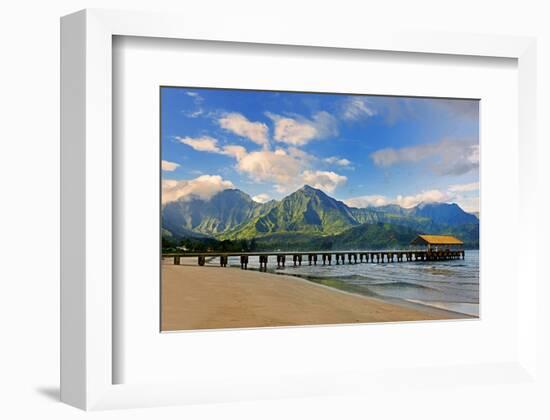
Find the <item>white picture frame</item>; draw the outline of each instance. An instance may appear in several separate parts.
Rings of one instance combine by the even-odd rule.
[[[533,187],[536,168],[528,163],[536,156],[536,129],[534,117],[537,107],[536,82],[536,43],[534,38],[456,34],[385,33],[368,34],[359,39],[344,34],[339,38],[326,39],[322,33],[300,32],[244,34],[232,26],[211,28],[190,21],[182,25],[181,16],[158,13],[86,10],[61,18],[62,82],[62,149],[62,191],[61,366],[61,400],[82,409],[92,409],[181,404],[191,402],[216,400],[216,387],[213,383],[191,388],[187,385],[113,385],[112,288],[112,174],[112,55],[113,35],[180,39],[211,40],[239,43],[243,49],[251,43],[306,46],[313,48],[332,48],[511,58],[518,60],[519,83],[520,199],[519,211],[521,219],[520,243],[536,243],[536,219],[524,217],[536,204],[536,193]],[[518,294],[519,325],[517,362],[504,367],[485,366],[485,375],[497,371],[537,383],[536,295],[537,281],[536,264],[522,268],[521,289]],[[340,390],[345,393],[350,384],[360,383],[365,379],[353,374],[333,379],[342,385]],[[253,384],[242,384],[243,395],[266,397],[260,392],[255,392]],[[308,395],[301,390],[304,384],[297,384],[297,388],[283,395]],[[404,380],[410,372],[398,372],[391,375],[394,381]],[[519,258],[529,258],[527,249],[520,249]],[[448,367],[441,367],[441,374],[449,373]]]

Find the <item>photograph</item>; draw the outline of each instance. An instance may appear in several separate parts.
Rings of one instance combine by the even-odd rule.
[[[159,115],[160,179],[160,332],[203,330],[469,319],[479,319],[479,258],[480,192],[479,99],[370,95],[345,92],[298,92],[179,86],[161,86]]]

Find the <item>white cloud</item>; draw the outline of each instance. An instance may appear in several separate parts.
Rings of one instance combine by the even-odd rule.
[[[263,182],[271,182],[277,184],[280,191],[284,191],[294,186],[301,172],[301,162],[280,148],[273,152],[267,150],[252,152],[242,157],[238,162],[236,167],[241,172],[246,173],[252,180]]]
[[[370,207],[378,207],[390,204],[390,202],[388,198],[384,196],[380,195],[365,195],[367,196],[362,196],[350,198],[351,199],[344,200],[345,204],[351,207],[361,208]]]
[[[267,147],[269,142],[268,135],[269,130],[266,124],[259,122],[252,122],[242,115],[238,113],[230,113],[225,115],[218,120],[219,125],[224,129],[238,135],[239,136],[247,138],[255,143],[265,147]]]
[[[421,203],[445,202],[450,200],[451,198],[448,193],[435,189],[431,190],[425,191],[414,195],[404,196],[398,195],[396,198],[395,203],[405,208],[411,208]]]
[[[390,204],[396,204],[404,208],[411,208],[423,202],[426,203],[441,202],[458,204],[462,209],[468,212],[479,212],[479,195],[477,192],[479,189],[479,183],[471,183],[467,184],[458,184],[450,185],[445,192],[438,189],[434,189],[423,191],[417,194],[403,196],[399,195],[393,198],[382,195],[369,195],[350,198],[344,201],[348,206],[361,208],[368,207],[378,207]]]
[[[217,140],[207,136],[197,138],[185,137],[176,139],[180,142],[200,151],[225,155],[234,158],[236,162],[235,169],[240,172],[245,174],[252,180],[256,182],[266,182],[273,183],[278,192],[289,192],[306,183],[329,192],[333,191],[347,181],[347,177],[328,171],[314,171],[308,170],[316,159],[302,150],[292,146],[285,150],[280,148],[273,151],[266,149],[258,151],[249,152],[243,147],[239,145],[230,145],[220,146]],[[337,164],[345,166],[350,162],[339,158]]]
[[[343,101],[341,115],[343,119],[352,121],[361,119],[371,117],[377,114],[376,110],[372,106],[366,98],[360,97],[350,97]]]
[[[470,140],[460,140],[444,139],[437,143],[406,147],[398,149],[392,148],[381,149],[369,155],[377,166],[388,167],[403,162],[419,162],[431,158],[436,160],[426,164],[436,173],[440,175],[458,175],[466,173],[479,168],[479,145],[475,144]]]
[[[312,124],[299,122],[291,118],[275,117],[273,119],[275,123],[275,140],[286,143],[296,145],[303,145],[307,143],[312,139],[316,137],[317,133],[315,128]]]
[[[312,171],[306,170],[302,175],[303,182],[315,188],[323,190],[327,192],[332,192],[339,186],[343,184],[347,181],[347,177],[335,173],[331,171]]]
[[[205,113],[201,105],[204,100],[204,99],[199,93],[191,91],[184,91],[184,92],[187,96],[191,97],[193,101],[196,108],[195,110],[189,110],[183,111],[183,113],[186,117],[191,118],[197,118]]]
[[[325,157],[324,162],[331,164],[335,164],[341,166],[349,166],[351,163],[348,159],[336,157],[334,156],[332,157],[326,158]]]
[[[309,160],[313,159],[313,157],[303,150],[293,146],[289,146],[286,150],[288,154],[296,158],[300,159]]]
[[[472,182],[474,183],[460,184],[456,184],[449,186],[448,190],[452,192],[465,192],[478,191],[479,189],[479,182]]]
[[[375,195],[361,196],[348,199],[343,201],[348,205],[354,207],[367,207],[371,206],[376,207],[392,204],[396,204],[404,208],[411,208],[423,202],[425,203],[438,202],[445,202],[451,199],[451,195],[436,189],[432,189],[413,195],[404,196],[399,195],[394,198],[389,198],[382,195]]]
[[[475,195],[473,196],[465,196],[457,197],[454,201],[463,209],[468,212],[473,213],[479,213],[480,209],[480,206],[479,195]]]
[[[186,137],[182,138],[177,136],[178,141],[191,147],[195,150],[200,151],[225,155],[230,156],[238,160],[242,159],[247,154],[247,150],[243,146],[237,145],[227,145],[220,147],[217,140],[207,136],[196,138]]]
[[[199,103],[203,101],[205,99],[197,92],[189,91],[185,91],[185,94],[193,98],[196,103]]]
[[[191,118],[197,118],[203,114],[204,112],[205,111],[201,108],[198,109],[194,111],[186,112],[184,113],[186,117]]]
[[[252,197],[252,199],[256,202],[260,203],[264,203],[268,202],[271,198],[268,194],[264,193],[262,193]]]
[[[302,165],[302,167],[306,167],[314,163],[317,159],[316,157],[296,147],[292,146],[286,148],[286,152],[291,156],[296,159],[300,161]]]
[[[217,140],[208,136],[205,136],[196,138],[186,137],[177,137],[178,141],[191,147],[195,150],[200,151],[215,153],[220,153],[221,151],[217,144]]]
[[[238,160],[236,167],[237,170],[248,175],[252,180],[262,182],[269,182],[275,184],[275,189],[279,192],[285,193],[293,190],[304,183],[324,190],[328,192],[332,192],[339,186],[346,182],[347,178],[333,172],[323,171],[315,171],[307,170],[309,163],[307,156],[303,156],[294,150],[292,152],[281,149],[273,151],[266,150],[247,153]]]
[[[247,154],[247,150],[243,147],[238,145],[227,145],[223,147],[223,151],[220,153],[236,158],[234,159],[241,160]]]
[[[179,167],[180,165],[177,163],[164,160],[162,160],[161,165],[162,170],[165,171],[173,171]]]
[[[315,113],[310,120],[300,116],[290,117],[286,117],[268,112],[266,115],[275,123],[275,129],[274,138],[276,141],[296,146],[304,145],[315,139],[320,139],[338,135],[337,122],[335,118],[325,111]]]
[[[226,189],[235,188],[231,181],[223,180],[221,176],[217,175],[203,175],[191,180],[163,180],[162,187],[162,200],[163,204],[181,199],[185,200],[193,198],[199,198],[204,200],[208,200],[217,193]]]

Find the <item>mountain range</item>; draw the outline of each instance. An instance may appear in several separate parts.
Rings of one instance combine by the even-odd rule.
[[[479,241],[479,219],[474,215],[467,213],[456,204],[438,203],[422,203],[412,208],[403,208],[397,205],[390,205],[379,207],[355,208],[333,198],[318,189],[306,185],[279,201],[274,200],[264,203],[257,203],[247,194],[237,189],[223,190],[207,200],[194,197],[186,197],[164,204],[162,210],[163,237],[175,241],[188,238],[228,241],[254,240],[259,249],[347,249],[364,247],[381,248],[407,245],[418,233],[451,234],[461,238],[467,247],[477,248]]]

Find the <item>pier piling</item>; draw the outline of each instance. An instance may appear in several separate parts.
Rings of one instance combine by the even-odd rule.
[[[228,256],[226,256],[222,255],[221,257],[220,255],[220,266],[223,267],[227,267],[228,260]]]

